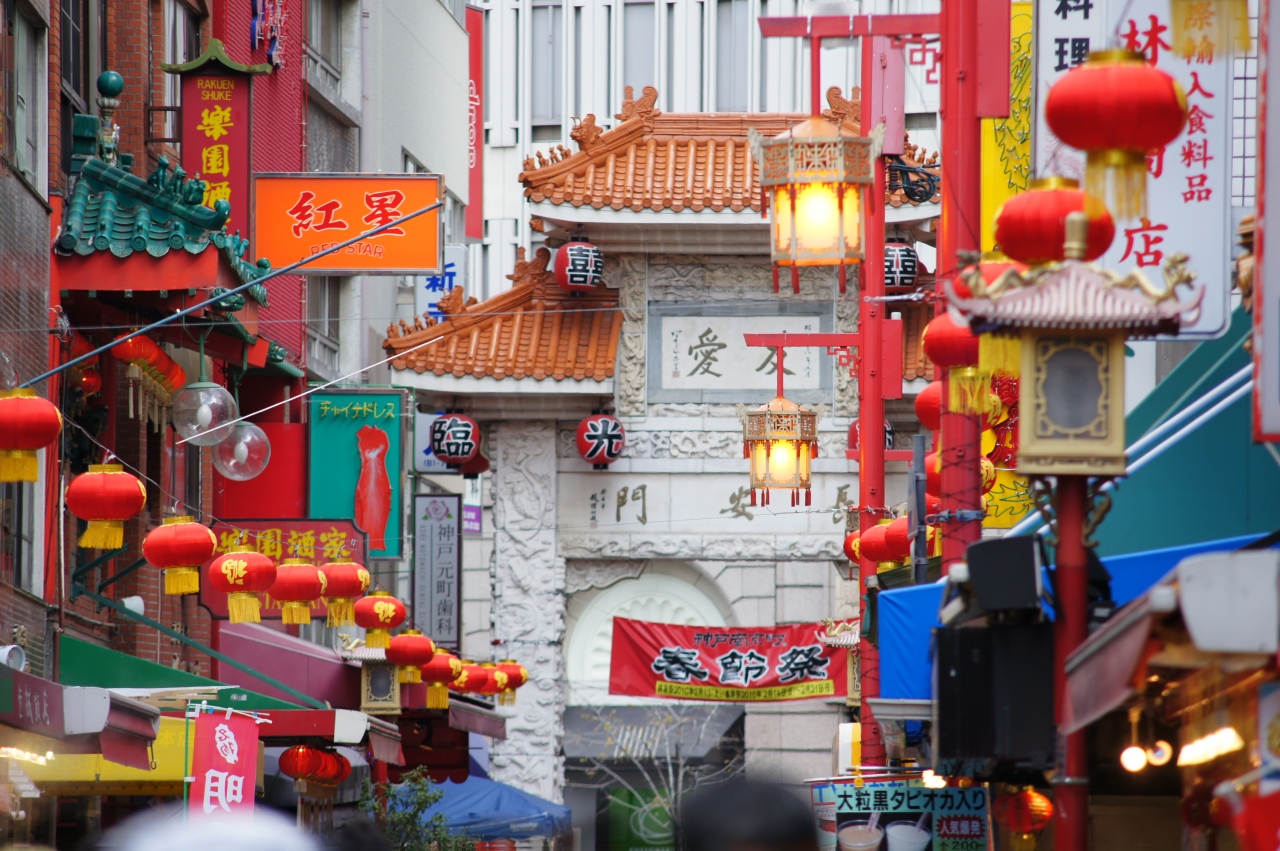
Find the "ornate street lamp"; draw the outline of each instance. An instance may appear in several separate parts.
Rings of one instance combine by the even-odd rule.
[[[790,505],[795,506],[800,503],[800,491],[804,491],[804,505],[811,505],[811,485],[810,466],[812,458],[817,455],[817,413],[788,400],[780,394],[774,400],[744,414],[744,456],[750,459],[751,506],[757,504],[756,490],[761,490],[761,505],[770,504],[770,489],[790,490]]]

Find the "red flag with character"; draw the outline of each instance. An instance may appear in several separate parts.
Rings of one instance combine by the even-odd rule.
[[[252,718],[241,714],[216,712],[200,714],[196,719],[189,810],[193,818],[215,818],[231,814],[252,816],[257,775],[258,739],[257,722]]]

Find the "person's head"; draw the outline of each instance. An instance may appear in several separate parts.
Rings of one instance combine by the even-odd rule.
[[[733,780],[704,789],[686,799],[681,806],[680,828],[683,851],[816,851],[818,844],[816,820],[811,807],[794,789],[776,784],[744,780]]]

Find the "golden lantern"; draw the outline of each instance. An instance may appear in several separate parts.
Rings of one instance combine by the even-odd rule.
[[[845,292],[845,267],[863,258],[863,225],[861,213],[861,186],[872,182],[871,141],[817,115],[760,144],[761,186],[770,209],[774,293],[778,291],[778,267],[790,266],[793,292],[799,293],[799,268],[803,266],[840,266],[840,292]]]
[[[756,489],[762,491],[761,504],[768,505],[770,501],[769,492],[772,488],[789,490],[792,507],[800,504],[800,491],[804,491],[804,505],[811,505],[811,459],[817,455],[817,413],[779,396],[767,404],[744,413],[744,456],[750,460],[751,505],[757,505]]]

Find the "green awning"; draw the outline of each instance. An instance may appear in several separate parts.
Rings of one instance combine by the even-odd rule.
[[[1280,465],[1264,445],[1252,443],[1250,415],[1252,396],[1247,394],[1128,479],[1122,479],[1113,494],[1113,507],[1097,531],[1098,554],[1104,556],[1185,545],[1252,534],[1266,534],[1280,529]],[[1226,336],[1199,344],[1127,417],[1127,444],[1131,444],[1248,365],[1251,354],[1242,347],[1251,335],[1251,317],[1237,308]]]
[[[59,638],[59,683],[69,686],[88,686],[104,688],[190,688],[195,689],[225,686],[218,681],[159,664],[67,636],[62,634]],[[306,708],[299,705],[237,687],[224,688],[218,692],[218,705],[245,710],[277,710]]]

